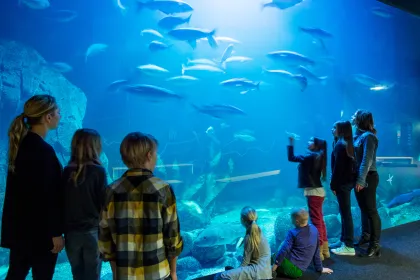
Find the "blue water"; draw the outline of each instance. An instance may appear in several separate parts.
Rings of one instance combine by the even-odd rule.
[[[145,29],[158,29],[157,22],[166,15],[160,12],[146,9],[136,12],[135,1],[120,1],[126,9],[119,8],[116,0],[100,1],[73,1],[55,0],[46,10],[34,10],[10,1],[0,5],[0,39],[14,40],[36,50],[47,62],[65,62],[74,69],[62,76],[84,92],[87,102],[83,126],[98,129],[104,140],[104,152],[108,159],[108,170],[111,180],[118,178],[124,168],[119,153],[120,140],[130,131],[140,131],[153,134],[159,141],[160,165],[165,165],[165,172],[158,168],[157,175],[167,180],[177,181],[173,184],[178,200],[196,203],[203,213],[197,214],[190,204],[183,204],[180,216],[183,233],[193,240],[198,232],[212,222],[221,220],[220,215],[227,214],[227,221],[236,222],[242,206],[247,205],[266,210],[275,220],[278,213],[288,213],[291,206],[306,206],[301,193],[296,188],[297,166],[287,162],[286,153],[287,137],[286,131],[298,134],[301,140],[296,142],[296,152],[303,152],[310,136],[325,138],[330,146],[332,140],[331,129],[334,122],[341,119],[349,119],[356,109],[363,108],[373,112],[380,142],[377,156],[420,158],[419,121],[418,38],[420,19],[372,0],[343,1],[307,0],[287,10],[268,8],[261,10],[260,0],[188,0],[194,9],[190,23],[182,26],[216,30],[215,36],[231,37],[241,43],[234,43],[234,56],[247,56],[251,61],[228,66],[224,74],[204,73],[197,84],[190,86],[176,86],[164,80],[170,77],[181,75],[181,66],[189,60],[203,58],[219,61],[229,43],[219,42],[218,49],[212,49],[207,42],[198,42],[196,50],[186,43],[170,39],[162,29],[163,38],[149,39],[139,34]],[[380,185],[378,194],[387,228],[420,218],[416,213],[420,206],[417,200],[390,210],[383,206],[397,196],[418,188],[419,172],[417,168],[380,168]],[[328,76],[325,83],[310,84],[303,92],[299,87],[286,82],[269,79],[262,69],[297,70],[281,66],[265,55],[270,52],[280,50],[294,51],[308,57],[316,62],[310,70],[318,76]],[[128,94],[122,91],[111,93],[107,91],[108,84],[120,79],[134,79],[136,83],[149,84],[166,88],[183,96],[183,100],[163,100],[157,103],[152,103],[137,95]],[[244,111],[247,115],[218,119],[198,112],[191,105],[214,104],[231,104]],[[0,147],[5,147],[9,116],[21,113],[21,108],[8,107],[0,86]],[[208,273],[222,267],[225,256],[214,253],[214,260],[207,262],[200,261],[197,269],[181,271],[180,279]],[[214,183],[206,187],[213,190],[214,199],[211,203],[204,198],[202,189],[193,195],[189,193],[204,178],[217,180],[232,177],[237,181],[221,186],[214,192]],[[228,90],[218,83],[233,78],[245,78],[260,84],[260,89],[241,94],[241,90]],[[355,80],[354,74],[364,74],[393,87],[386,90],[374,91]],[[140,75],[136,66],[154,64],[169,70],[169,75],[159,78]],[[299,27],[316,27],[331,33],[334,37],[324,40],[325,48],[311,36],[299,30]],[[77,11],[77,18],[68,22],[59,22],[49,19],[56,10]],[[108,49],[85,60],[86,49],[94,43],[106,44]],[[169,49],[153,53],[148,48],[148,43],[157,39],[171,45]],[[192,246],[183,256],[181,268],[197,262]],[[327,189],[328,212],[324,215],[337,216],[334,198]],[[374,7],[386,9],[393,16],[389,18],[372,13]],[[6,268],[9,259],[5,250],[0,264]],[[4,191],[5,175],[0,172],[0,191]],[[412,123],[412,133],[405,133],[404,123]],[[60,268],[69,273],[64,254]],[[275,175],[260,174],[268,171],[277,171]],[[386,180],[393,176],[392,182]]]

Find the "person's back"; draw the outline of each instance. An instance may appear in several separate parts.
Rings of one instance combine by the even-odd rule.
[[[80,179],[76,187],[71,175],[77,172],[78,167],[74,164],[70,164],[64,168],[62,182],[63,180],[64,192],[64,203],[65,207],[64,216],[64,232],[98,230],[99,226],[101,206],[103,206],[105,197],[105,189],[107,184],[106,177],[106,172],[104,168],[97,164],[92,163],[84,166],[83,173],[85,175],[81,181]]]
[[[320,254],[319,235],[318,231],[316,227],[308,223],[308,212],[302,209],[292,211],[292,221],[296,227],[288,232],[287,236],[277,254],[272,270],[276,273],[282,274],[294,278],[298,278],[302,276],[304,271],[306,271],[310,264],[313,263],[316,271],[324,273],[332,273],[332,270],[323,267]]]
[[[183,245],[177,213],[175,195],[170,185],[153,175],[152,171],[155,166],[157,158],[156,152],[157,144],[156,139],[141,133],[131,133],[123,139],[120,150],[124,162],[129,168],[120,179],[116,181],[109,187],[100,225],[100,237],[99,244],[104,260],[110,261],[114,276],[118,279],[149,280],[158,280],[170,277],[176,278],[176,261],[183,249]]]
[[[52,249],[52,243],[49,231],[51,227],[49,224],[49,219],[43,219],[39,217],[45,217],[49,211],[60,211],[49,198],[55,197],[55,193],[49,192],[54,188],[57,192],[60,185],[61,166],[52,147],[47,143],[38,135],[32,132],[29,132],[22,141],[15,162],[15,173],[9,172],[7,179],[7,184],[3,216],[2,237],[1,246],[8,248],[32,248],[35,250],[43,250],[47,251]],[[61,234],[61,218],[58,212],[57,217],[54,222],[58,224],[54,227],[60,230],[57,235]],[[48,181],[44,180],[49,177]]]

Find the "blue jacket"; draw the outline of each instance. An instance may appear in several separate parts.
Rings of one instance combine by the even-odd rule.
[[[360,185],[364,187],[368,187],[366,183],[366,179],[368,172],[373,171],[377,171],[376,162],[376,154],[378,146],[378,138],[374,134],[370,132],[364,131],[357,129],[354,135],[354,141],[355,157],[357,162],[357,166],[358,172],[357,177],[356,184]]]

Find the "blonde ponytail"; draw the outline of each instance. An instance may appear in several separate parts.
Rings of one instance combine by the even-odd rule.
[[[248,206],[242,209],[241,214],[241,220],[247,230],[247,234],[248,236],[246,244],[246,250],[252,252],[252,258],[257,259],[260,253],[259,251],[259,247],[261,240],[262,233],[261,229],[256,222],[258,218],[258,216],[255,209]]]
[[[261,242],[261,230],[260,228],[254,220],[251,224],[249,231],[249,237],[247,245],[252,252],[252,257],[255,259],[259,257],[259,246]]]
[[[15,162],[20,144],[22,140],[26,135],[28,131],[28,129],[25,123],[24,119],[25,117],[23,113],[22,113],[13,120],[9,128],[8,133],[9,140],[8,159],[8,170],[11,172],[15,172]]]
[[[43,117],[48,114],[52,113],[58,108],[56,101],[54,97],[49,95],[34,95],[29,99],[25,102],[24,107],[23,113],[16,117],[12,122],[9,128],[8,135],[9,140],[8,159],[8,170],[13,173],[15,172],[15,160],[16,160],[20,144],[25,136],[26,136],[31,126],[41,123]]]

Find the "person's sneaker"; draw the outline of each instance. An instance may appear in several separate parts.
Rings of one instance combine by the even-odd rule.
[[[331,244],[329,244],[329,248],[332,249],[336,249],[344,245],[343,244],[341,241],[336,241],[338,242],[335,242]]]
[[[350,247],[348,247],[343,244],[342,246],[336,249],[332,249],[331,252],[337,255],[355,256],[355,249]]]

